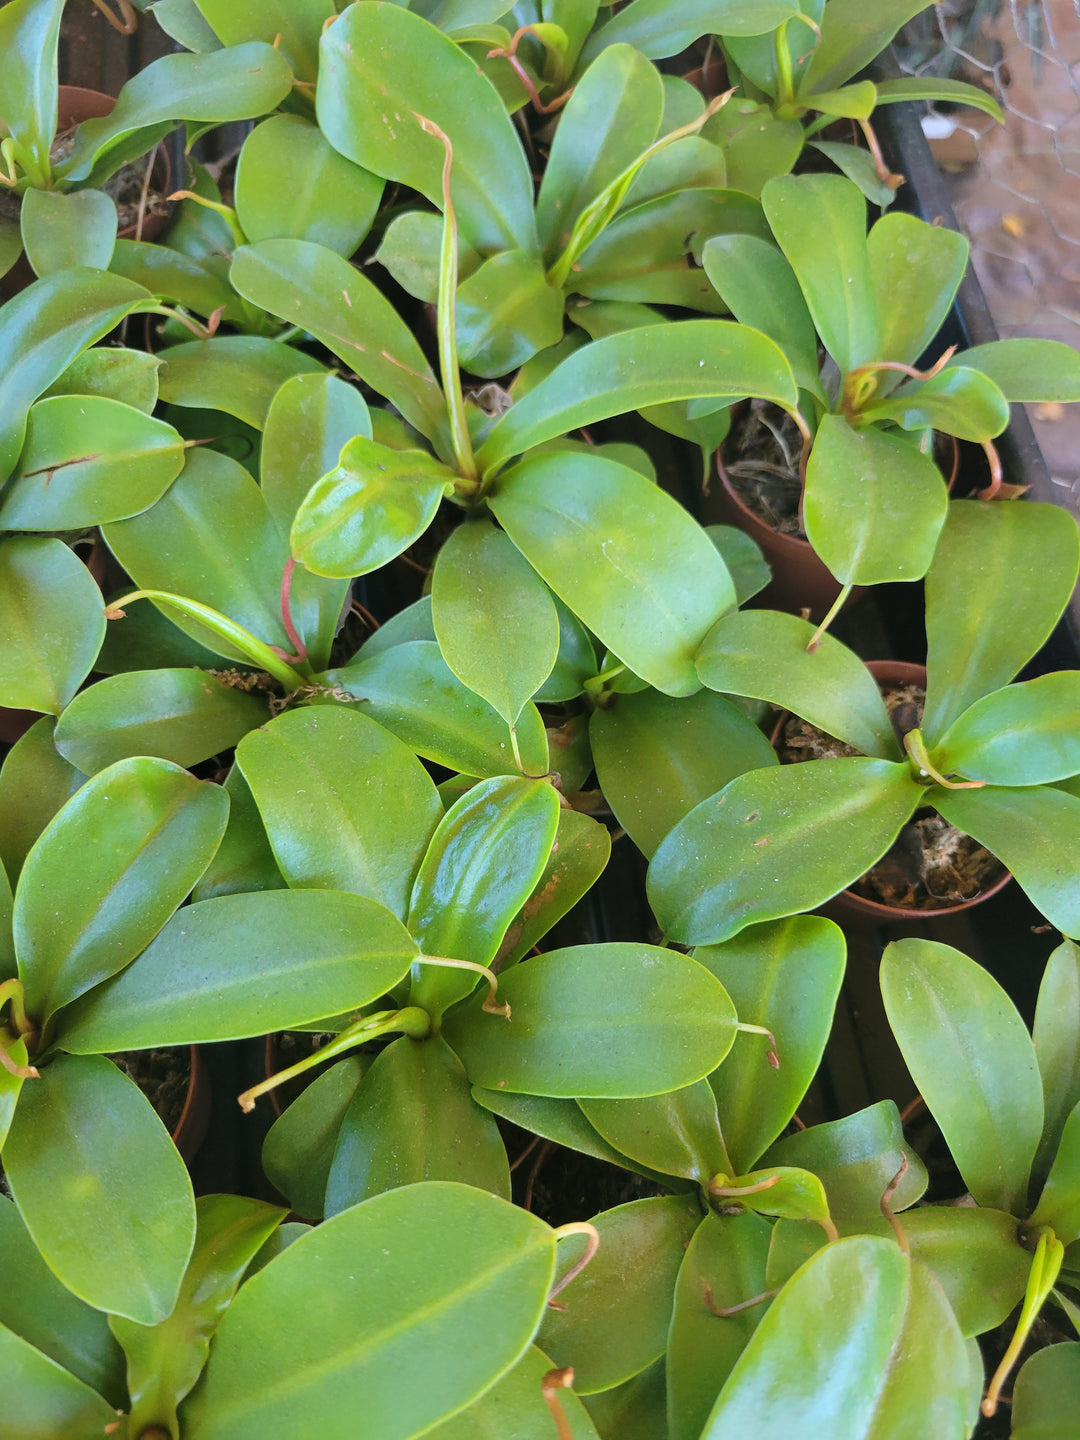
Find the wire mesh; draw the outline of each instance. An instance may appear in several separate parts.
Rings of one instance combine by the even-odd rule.
[[[905,73],[964,80],[993,93],[1005,111],[1004,126],[973,108],[939,105],[929,109],[922,126],[947,180],[958,221],[972,243],[972,262],[1002,336],[1043,336],[1080,348],[1080,0],[943,0],[905,27],[897,41],[898,58]],[[1045,404],[1029,408],[1054,483],[1069,493],[1064,498],[1080,511],[1080,406]]]

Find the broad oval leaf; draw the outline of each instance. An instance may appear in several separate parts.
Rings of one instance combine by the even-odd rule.
[[[104,603],[98,587],[83,562],[60,539],[37,536],[11,536],[0,541],[0,623],[5,637],[0,665],[0,704],[60,714],[91,670],[105,633]]]
[[[676,1280],[686,1249],[703,1217],[696,1198],[684,1196],[669,1196],[634,1201],[597,1215],[591,1221],[600,1235],[600,1248],[585,1269],[560,1292],[560,1310],[548,1309],[537,1339],[557,1366],[573,1366],[575,1389],[584,1394],[607,1390],[637,1375],[664,1353]],[[573,1235],[562,1242],[559,1253],[559,1271],[564,1274],[582,1255],[586,1237]]]
[[[241,738],[268,718],[265,700],[232,686],[210,672],[197,669],[162,669],[132,672],[105,678],[76,696],[60,717],[55,734],[56,749],[74,766],[89,775],[132,756],[158,757],[188,768],[236,745]]]
[[[40,400],[29,411],[26,440],[18,464],[0,502],[0,527],[7,530],[50,530],[79,529],[129,517],[157,501],[180,472],[184,463],[183,440],[173,427],[115,399],[72,394]]]
[[[769,33],[798,12],[797,0],[634,0],[592,34],[584,52],[586,59],[614,43],[629,43],[651,58],[662,58],[680,53],[704,34],[747,36]]]
[[[607,828],[589,816],[572,809],[560,808],[555,841],[543,871],[534,889],[505,933],[496,960],[500,966],[509,966],[524,958],[543,937],[587,892],[605,868],[611,853],[611,840]]]
[[[882,217],[872,226],[867,240],[871,279],[882,324],[878,359],[914,365],[937,334],[948,313],[965,270],[970,248],[968,240],[957,232],[940,225],[933,225],[905,213],[895,212]]]
[[[31,727],[8,752],[0,772],[0,861],[12,886],[16,882],[27,854],[45,827],[57,812],[88,778],[62,758],[54,745],[55,719],[46,715]]]
[[[276,114],[256,127],[243,144],[236,166],[235,203],[238,220],[250,243],[279,238],[316,242],[347,258],[355,252],[370,227],[382,195],[383,181],[351,162],[330,145],[318,128],[298,115]]]
[[[154,936],[183,901],[216,850],[226,825],[229,799],[219,787],[197,780],[174,764],[154,758],[131,758],[115,764],[88,781],[52,820],[30,852],[23,868],[14,909],[15,942],[29,1011],[41,1023],[57,1009],[127,966]]]
[[[705,1190],[712,1175],[730,1170],[730,1162],[718,1122],[716,1101],[707,1080],[660,1095],[632,1100],[591,1099],[578,1101],[586,1117],[599,1135],[622,1154],[654,1171],[693,1180]]]
[[[305,80],[313,80],[317,74],[319,41],[323,29],[334,13],[333,0],[195,0],[200,14],[224,46],[236,46],[255,39],[278,45],[298,76]],[[189,50],[197,48],[182,40]]]
[[[964,1337],[981,1334],[1003,1324],[1023,1296],[1031,1267],[1031,1253],[1021,1245],[1019,1223],[1012,1215],[982,1207],[927,1205],[907,1210],[900,1220],[914,1257],[927,1265],[942,1285]]]
[[[592,455],[543,454],[529,458],[501,477],[489,505],[513,542],[566,604],[633,672],[667,694],[687,695],[700,687],[692,659],[710,626],[737,598],[725,564],[706,534],[676,501],[629,467]]]
[[[776,752],[746,714],[726,699],[707,690],[677,700],[650,689],[611,697],[608,704],[595,710],[590,720],[589,735],[599,786],[620,823],[647,857],[653,854],[667,833],[696,805],[745,771],[777,764]]]
[[[137,1086],[103,1055],[58,1055],[24,1088],[2,1157],[13,1195],[32,1238],[53,1271],[74,1294],[96,1308],[124,1316],[142,1325],[156,1324],[171,1313],[195,1237],[195,1204],[186,1168],[163,1125]]]
[[[1068,1342],[1047,1347],[1032,1354],[1020,1370],[1015,1383],[1011,1416],[1013,1440],[1070,1440],[1069,1434],[1080,1400],[1080,1342]]]
[[[563,335],[563,293],[548,282],[540,259],[535,253],[509,249],[489,258],[459,284],[456,296],[456,337],[461,366],[474,375],[494,378],[510,374],[535,354],[559,343]]]
[[[288,712],[248,735],[238,747],[236,759],[260,809],[278,865],[291,887],[349,891],[369,897],[405,919],[414,875],[443,811],[436,788],[407,745],[358,710],[319,706]]]
[[[260,482],[264,497],[283,534],[288,535],[298,508],[316,482],[336,467],[343,448],[356,436],[371,437],[371,414],[358,388],[330,374],[300,374],[286,381],[275,394],[266,417],[260,454]]]
[[[1026,337],[1016,337],[984,344],[962,351],[953,363],[976,369],[993,381],[1010,402],[1069,402],[1080,399],[1080,360],[1074,347],[1058,341]]]
[[[559,621],[549,591],[517,547],[487,519],[459,525],[439,551],[432,578],[432,617],[436,636],[445,660],[464,685],[483,697],[512,727],[526,702],[539,690],[553,668],[559,650]]]
[[[190,1440],[248,1440],[254,1432],[273,1440],[294,1436],[317,1414],[323,1440],[408,1440],[467,1406],[523,1355],[540,1321],[554,1269],[554,1236],[540,1221],[500,1199],[467,1186],[434,1182],[392,1190],[346,1211],[299,1239],[243,1287],[219,1328],[203,1382],[184,1406],[182,1421]],[[484,1345],[461,1349],[462,1334],[484,1333]],[[294,1322],[298,1312],[308,1317],[299,1330]]]
[[[298,373],[325,373],[325,367],[298,349],[261,336],[232,335],[185,342],[167,349],[159,379],[160,398],[179,407],[218,410],[233,415],[261,431],[271,403],[280,386]]]
[[[21,1440],[53,1440],[60,1434],[67,1440],[97,1440],[115,1420],[116,1409],[92,1389],[55,1361],[0,1323],[0,1371],[6,1382],[0,1395],[0,1422],[6,1433],[19,1436]]]
[[[826,732],[877,758],[895,760],[901,754],[876,681],[861,660],[849,649],[826,633],[812,653],[807,648],[816,631],[812,623],[795,616],[767,610],[753,610],[725,615],[709,630],[695,660],[700,679],[715,691],[756,698],[795,713]]]
[[[411,641],[378,651],[368,659],[361,650],[358,660],[323,677],[330,688],[339,687],[367,706],[366,712],[422,756],[463,774],[482,776],[519,773],[505,722],[487,703],[461,685],[444,660],[434,641]],[[528,773],[545,774],[549,767],[548,746],[542,718],[530,702],[518,718],[517,735],[522,764]]]
[[[522,1360],[466,1410],[430,1431],[431,1440],[501,1440],[512,1435],[515,1440],[550,1440],[552,1414],[544,1398],[543,1385],[547,1373],[553,1368],[551,1360],[533,1345]],[[601,1440],[587,1412],[572,1390],[560,1389],[557,1397],[569,1425],[567,1440]]]
[[[141,351],[109,346],[102,346],[83,351],[46,390],[45,397],[62,396],[100,397],[122,402],[150,416],[156,406],[158,394],[158,372],[163,362],[159,357]]]
[[[277,866],[262,819],[241,770],[234,763],[223,786],[230,800],[229,818],[220,846],[192,892],[192,899],[196,902],[226,894],[284,888],[286,883]]]
[[[905,430],[922,430],[931,427],[961,439],[983,444],[1001,434],[1009,422],[1009,406],[998,386],[978,370],[959,365],[949,367],[924,381],[910,381],[885,400],[867,406],[863,412],[865,418],[891,420]]]
[[[1080,947],[1067,939],[1050,956],[1040,984],[1032,1034],[1043,1087],[1045,1111],[1044,1131],[1036,1162],[1036,1173],[1043,1176],[1049,1171],[1068,1117],[1080,1099]]]
[[[510,1199],[510,1177],[506,1152],[493,1116],[473,1100],[462,1064],[439,1035],[418,1041],[404,1035],[382,1050],[363,1079],[344,1115],[326,1185],[325,1210],[328,1218],[381,1192],[420,1181],[453,1180]]]
[[[108,268],[117,234],[117,209],[112,197],[96,189],[68,192],[31,187],[25,192],[20,209],[20,224],[26,255],[36,275],[40,277],[75,266],[84,266],[104,270]]]
[[[702,1434],[702,1440],[717,1440],[736,1433],[743,1440],[760,1440],[790,1431],[829,1435],[834,1440],[864,1440],[908,1431],[958,1440],[967,1433],[968,1361],[960,1331],[940,1286],[926,1267],[904,1255],[892,1239],[855,1235],[826,1246],[800,1269],[772,1304],[724,1386]]]
[[[736,1014],[724,989],[704,967],[677,953],[647,945],[614,942],[555,950],[517,965],[500,979],[499,1000],[511,1004],[511,1020],[483,1012],[477,999],[447,1014],[442,1032],[463,1061],[473,1083],[485,1088],[559,1097],[633,1098],[672,1090],[696,1082],[716,1067],[728,1052],[735,1037]]]
[[[753,395],[789,407],[795,405],[798,391],[788,362],[774,342],[756,331],[727,321],[696,320],[670,324],[643,326],[599,339],[574,352],[512,406],[495,425],[476,455],[485,475],[496,471],[515,455],[521,455],[548,440],[608,417],[668,401]]]
[[[846,948],[842,932],[829,920],[811,916],[798,916],[747,929],[724,945],[697,949],[693,957],[706,966],[726,988],[743,1022],[765,1027],[775,1038],[780,1067],[776,1070],[766,1063],[764,1038],[742,1035],[725,1061],[709,1078],[717,1103],[720,1123],[735,1175],[747,1173],[790,1121],[815,1074],[828,1039],[844,973]]]
[[[647,889],[657,918],[669,936],[686,944],[714,944],[731,938],[747,925],[813,908],[844,888],[882,856],[925,794],[906,765],[873,759],[851,758],[819,761],[748,772],[693,809],[662,842],[650,866]]]
[[[1007,686],[975,702],[951,725],[938,746],[944,761],[944,773],[955,771],[969,779],[999,786],[1039,785],[1080,774],[1080,672],[1066,671]]]
[[[367,1054],[351,1054],[338,1061],[306,1087],[271,1126],[263,1145],[261,1161],[268,1179],[288,1200],[293,1211],[309,1220],[323,1219],[327,1183],[342,1121],[372,1060]]]
[[[941,1128],[965,1183],[978,1203],[1006,1211],[1024,1208],[1031,1165],[1042,1130],[1043,1106],[1039,1073],[1028,1031],[1003,990],[983,968],[957,950],[935,942],[911,939],[892,943],[883,956],[881,974],[882,993],[889,1021],[916,1085]]]
[[[131,967],[64,1013],[59,1023],[59,1044],[72,1053],[108,1052],[249,1037],[309,1023],[359,1008],[389,991],[406,974],[417,946],[390,911],[368,899],[342,892],[303,890],[224,895],[183,908]]]

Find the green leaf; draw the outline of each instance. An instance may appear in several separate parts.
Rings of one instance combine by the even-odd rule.
[[[928,380],[908,382],[886,400],[868,405],[863,412],[864,418],[871,421],[891,420],[905,430],[922,430],[932,427],[962,439],[982,444],[996,437],[1006,428],[1009,418],[1009,407],[998,387],[978,370],[963,366],[950,366]]]
[[[967,778],[1001,786],[1038,785],[1080,774],[1080,674],[1067,670],[1003,688],[975,702],[951,725],[938,746],[948,772],[955,770]]]
[[[1023,1296],[1031,1266],[1031,1254],[1020,1243],[1019,1225],[1014,1217],[992,1209],[930,1204],[907,1211],[901,1221],[914,1257],[927,1265],[943,1287],[964,1337],[980,1334],[1002,1325]]]
[[[66,192],[29,188],[24,195],[20,211],[21,234],[27,257],[36,275],[41,276],[75,266],[86,266],[104,270],[108,268],[117,234],[117,210],[113,199],[101,190]]]
[[[762,188],[762,204],[777,240],[796,274],[818,334],[843,375],[857,367],[880,358],[881,326],[866,240],[866,203],[857,188],[841,175],[776,176]]]
[[[147,152],[176,121],[219,123],[253,118],[272,111],[291,91],[294,76],[285,56],[266,43],[253,42],[202,55],[182,54],[165,55],[145,67],[125,83],[109,116],[83,122],[77,130],[74,148],[57,169],[68,184],[87,180],[96,185],[123,165]]]
[[[757,770],[733,780],[724,790],[695,807],[662,842],[650,866],[647,891],[658,920],[668,936],[687,944],[713,944],[729,939],[750,923],[777,918],[814,907],[849,885],[885,852],[926,791],[914,781],[908,766],[874,759],[848,758]]]
[[[320,36],[325,25],[335,13],[334,0],[196,0],[200,12],[225,46],[234,46],[256,39],[272,44],[276,42],[298,76],[305,80],[313,80],[317,74]]]
[[[586,1394],[609,1389],[639,1374],[664,1353],[675,1283],[685,1250],[702,1218],[697,1201],[684,1195],[638,1200],[595,1216],[592,1221],[601,1238],[595,1258],[560,1293],[560,1310],[548,1309],[537,1338],[556,1366],[573,1365],[575,1389]],[[559,1272],[564,1274],[584,1251],[585,1236],[572,1236],[559,1247]]]
[[[220,311],[220,320],[258,334],[277,328],[276,322],[240,298],[228,283],[229,255],[236,242],[230,234],[221,243],[229,246],[205,257],[194,258],[171,246],[117,239],[110,265],[112,272],[144,286],[158,297],[208,319],[216,311]]]
[[[1080,1105],[1076,1105],[1067,1117],[1058,1149],[1037,1206],[1030,1219],[1031,1227],[1049,1225],[1061,1243],[1067,1246],[1080,1237]]]
[[[666,1402],[665,1368],[662,1358],[624,1384],[584,1398],[583,1402],[602,1440],[666,1440]]]
[[[1033,1039],[1043,1087],[1045,1112],[1043,1135],[1036,1159],[1036,1175],[1047,1174],[1055,1155],[1068,1117],[1080,1099],[1080,949],[1067,939],[1049,957],[1040,985],[1033,1029]]]
[[[409,930],[425,954],[491,965],[513,919],[530,896],[545,870],[555,840],[560,810],[558,794],[547,780],[502,776],[477,783],[449,809],[434,832],[413,884],[407,922]],[[436,1019],[447,1007],[471,993],[481,978],[476,972],[419,965],[414,968],[410,1003],[428,1010]]]
[[[107,678],[78,694],[61,716],[54,736],[57,749],[74,766],[89,776],[131,756],[155,756],[188,768],[235,746],[242,737],[267,719],[266,700],[233,687],[209,672],[196,669],[161,669],[132,672]]]
[[[535,696],[537,702],[558,703],[577,698],[583,691],[585,681],[596,675],[598,668],[597,658],[592,638],[586,628],[558,597],[552,595],[559,626],[559,648],[554,666]]]
[[[628,43],[653,59],[677,54],[705,34],[755,35],[770,32],[798,11],[798,0],[634,0],[592,34],[584,52],[586,59],[614,43]]]
[[[166,402],[184,407],[223,410],[262,430],[272,400],[284,381],[300,373],[324,373],[326,367],[302,352],[278,341],[256,336],[235,335],[186,342],[169,348],[164,354],[164,363],[160,376],[160,396]]]
[[[565,248],[579,214],[657,138],[665,95],[658,71],[631,45],[610,45],[583,73],[560,117],[537,199],[536,222],[548,261],[552,261]]]
[[[59,539],[36,536],[13,536],[0,540],[0,623],[6,636],[0,665],[0,702],[7,706],[60,714],[91,670],[105,632],[104,607],[100,591],[83,562]]]
[[[484,377],[500,377],[516,369],[534,354],[559,342],[563,333],[563,294],[550,286],[537,254],[518,249],[505,251],[485,261],[459,285],[456,297],[456,338],[461,365],[471,373]]]
[[[717,1308],[736,1306],[765,1292],[770,1226],[757,1215],[747,1212],[740,1215],[708,1214],[694,1233],[678,1274],[667,1354],[668,1423],[670,1440],[698,1440],[716,1397],[768,1308],[760,1303],[725,1318],[714,1315],[704,1300],[707,1294]]]
[[[876,99],[876,88],[871,81],[863,80],[832,90],[815,91],[812,97],[812,108],[832,117],[862,119],[867,119],[872,112]]]
[[[738,605],[742,605],[761,591],[771,580],[771,571],[758,544],[747,534],[734,526],[715,524],[706,526],[706,532],[724,560],[736,589]]]
[[[372,1056],[354,1053],[338,1061],[306,1087],[272,1125],[263,1144],[262,1165],[268,1179],[285,1196],[295,1213],[314,1220],[323,1218],[327,1184],[342,1121],[357,1090],[372,1062]]]
[[[316,126],[295,115],[276,114],[256,127],[244,143],[237,162],[235,185],[235,208],[241,226],[250,243],[279,238],[316,242],[347,258],[354,253],[369,230],[382,195],[383,181],[352,163],[330,145]]]
[[[227,894],[283,888],[286,883],[279,871],[259,812],[240,768],[234,763],[223,786],[230,799],[229,820],[219,848],[193,890],[192,899],[196,902]]]
[[[65,1286],[88,1304],[146,1325],[156,1324],[172,1311],[195,1235],[195,1206],[188,1174],[162,1123],[136,1085],[103,1056],[57,1055],[23,1091],[3,1153],[4,1166],[14,1199],[38,1249]]]
[[[55,133],[58,98],[57,75],[57,52],[60,23],[64,0],[16,0],[5,7],[0,27],[0,46],[5,58],[3,75],[0,79],[0,113],[4,118],[4,125],[34,167],[38,183],[47,182],[50,175],[50,153]]]
[[[350,1209],[302,1237],[243,1287],[221,1324],[203,1382],[184,1408],[184,1433],[192,1440],[245,1440],[254,1433],[272,1440],[298,1434],[316,1413],[323,1440],[407,1440],[468,1405],[523,1355],[542,1316],[554,1268],[554,1236],[540,1221],[494,1196],[457,1184],[431,1183],[393,1190]],[[483,1333],[484,1344],[462,1348],[461,1336]],[[252,1365],[265,1377],[258,1387],[251,1386]],[[299,1330],[295,1322],[298,1312],[308,1317]]]
[[[935,745],[950,725],[975,701],[1007,684],[1047,639],[1068,601],[1080,567],[1080,535],[1074,517],[1056,505],[1035,503],[990,505],[967,500],[952,502],[927,579],[927,701],[922,729],[929,746]]]
[[[656,1096],[630,1100],[591,1099],[579,1101],[584,1114],[599,1135],[628,1158],[658,1172],[690,1179],[705,1190],[712,1175],[728,1170],[730,1163],[718,1122],[716,1100],[706,1080]]]
[[[53,1440],[61,1434],[65,1440],[97,1440],[115,1419],[116,1411],[102,1397],[39,1350],[0,1323],[0,1421],[6,1433],[19,1436],[21,1440]]]
[[[45,715],[25,733],[8,752],[0,772],[0,862],[12,884],[16,882],[29,850],[55,814],[85,782],[87,777],[62,758],[54,745],[55,719]]]
[[[745,771],[776,764],[776,755],[766,739],[742,711],[725,699],[706,690],[677,700],[652,690],[613,697],[607,706],[595,710],[590,722],[590,739],[600,788],[622,826],[647,857],[652,855],[668,832],[696,805]]]
[[[80,395],[50,397],[36,403],[29,412],[26,441],[18,463],[0,501],[0,527],[10,530],[49,530],[80,529],[132,516],[156,502],[184,467],[183,441],[175,428],[117,400]]]
[[[447,1015],[442,1032],[463,1060],[472,1082],[485,1088],[562,1097],[633,1098],[679,1088],[702,1078],[718,1065],[730,1048],[735,1034],[735,1012],[725,991],[703,967],[679,954],[643,944],[609,943],[555,950],[518,965],[500,979],[498,1000],[511,1004],[511,1020],[483,1012],[478,1000]]]
[[[462,238],[483,255],[516,248],[535,253],[538,247],[533,209],[532,186],[525,155],[504,104],[493,85],[455,44],[422,18],[396,5],[350,7],[324,36],[316,99],[320,128],[333,147],[362,167],[417,190],[441,209],[444,150],[439,140],[421,130],[418,113],[440,126],[452,144],[451,194]]]
[[[516,1440],[550,1440],[552,1415],[543,1397],[543,1380],[552,1367],[551,1360],[533,1345],[519,1363],[466,1410],[428,1432],[432,1440],[504,1440],[511,1435]],[[568,1440],[598,1440],[598,1436],[585,1409],[572,1390],[559,1389],[558,1399],[569,1425]]]
[[[124,1358],[110,1332],[106,1316],[75,1297],[52,1273],[34,1244],[14,1202],[0,1201],[0,1249],[6,1282],[0,1297],[0,1324],[115,1404],[125,1401]],[[6,1375],[4,1361],[0,1361],[0,1375]],[[6,1383],[0,1394],[15,1388]]]
[[[24,1080],[22,1076],[14,1075],[4,1069],[0,1082],[0,1149],[6,1142]],[[25,1042],[17,1038],[4,1045],[16,1065],[25,1066],[29,1064],[29,1058]],[[8,969],[15,969],[5,963],[4,969],[6,978]]]
[[[260,810],[280,870],[292,887],[350,891],[376,901],[404,920],[413,879],[442,811],[435,787],[411,749],[364,714],[346,707],[312,707],[286,713],[248,735],[237,748],[237,762]]]
[[[366,277],[333,252],[309,242],[278,239],[238,249],[230,273],[231,284],[248,300],[309,332],[377,392],[387,398],[408,422],[433,442],[444,459],[452,455],[445,399],[423,352],[390,304]]]
[[[325,1193],[326,1213],[329,1217],[384,1191],[426,1180],[456,1181],[510,1199],[510,1181],[506,1151],[492,1115],[473,1100],[462,1064],[439,1035],[418,1042],[404,1035],[379,1053],[352,1100],[343,1118]]]
[[[928,7],[927,0],[877,0],[872,8],[868,8],[858,0],[830,0],[821,23],[821,38],[800,89],[802,99],[810,103],[813,92],[841,85],[875,59],[888,45],[902,25]]]
[[[1012,1421],[1012,1440],[1068,1440],[1080,1398],[1080,1342],[1068,1342],[1047,1347],[1031,1355],[1020,1370],[1013,1390]]]
[[[898,212],[883,217],[872,226],[867,241],[872,284],[883,326],[878,359],[914,365],[936,336],[948,313],[965,270],[970,248],[969,242],[955,231]]]
[[[854,144],[814,140],[809,144],[828,158],[847,178],[855,184],[869,203],[886,210],[893,202],[897,193],[879,176],[877,166],[869,151]]]
[[[496,424],[477,453],[477,462],[488,476],[512,459],[553,438],[602,419],[666,401],[752,395],[789,407],[795,404],[798,392],[788,364],[773,341],[753,330],[724,321],[700,320],[644,326],[607,336],[574,352],[521,398]]]
[[[441,214],[429,211],[407,210],[390,221],[385,230],[375,258],[409,294],[427,303],[437,302],[443,225]],[[481,256],[469,246],[459,241],[458,272],[459,284],[473,274],[482,262]]]
[[[713,690],[761,699],[799,715],[827,733],[879,758],[898,759],[900,751],[876,681],[853,652],[826,633],[812,653],[806,648],[816,629],[810,622],[778,612],[758,610],[732,613],[720,619],[710,630],[697,656],[699,678]]]
[[[797,385],[815,395],[823,395],[818,372],[816,332],[795,274],[784,255],[773,245],[755,234],[720,234],[707,240],[702,250],[702,263],[709,280],[737,320],[762,332],[775,341],[789,361]]]
[[[917,1088],[939,1125],[964,1180],[977,1203],[1008,1211],[1025,1207],[1030,1169],[1043,1126],[1042,1093],[1035,1055],[1027,1030],[1005,992],[984,969],[953,948],[933,942],[912,939],[891,943],[883,957],[881,973],[882,994],[888,1019]]]
[[[221,896],[186,907],[169,922],[134,965],[63,1014],[58,1042],[71,1053],[110,1052],[256,1036],[334,1016],[370,1003],[391,989],[406,973],[417,948],[392,914],[369,899],[334,891],[283,890]],[[227,971],[219,962],[222,952],[230,957]]]
[[[190,1392],[205,1364],[214,1331],[239,1286],[249,1262],[286,1215],[283,1209],[255,1200],[230,1195],[204,1195],[196,1202],[197,1222],[195,1245],[175,1307],[168,1318],[149,1328],[115,1315],[109,1323],[128,1357],[127,1380],[131,1404],[128,1424],[132,1434],[157,1425],[178,1436],[177,1405]]]
[[[743,1174],[753,1166],[791,1120],[818,1068],[830,1031],[843,976],[846,950],[842,932],[831,922],[820,917],[800,916],[751,928],[724,945],[697,949],[693,954],[726,988],[743,1022],[762,1026],[774,1036],[781,1067],[774,1069],[765,1063],[765,1040],[744,1034],[722,1065],[709,1077],[734,1173]]]
[[[1074,348],[1061,342],[1023,337],[986,343],[961,352],[953,363],[978,370],[994,382],[1009,402],[1068,402],[1080,399],[1080,361]]]
[[[836,1440],[852,1440],[904,1433],[961,1436],[966,1429],[969,1363],[961,1334],[940,1286],[927,1268],[905,1256],[892,1239],[856,1235],[826,1246],[800,1269],[770,1307],[730,1375],[702,1433],[702,1440],[737,1434],[741,1440],[759,1440],[788,1432],[828,1435]]]
[[[138,350],[101,346],[83,351],[45,391],[45,397],[72,395],[98,397],[120,401],[149,415],[154,411],[158,396],[158,373],[163,361],[157,357]]]
[[[497,958],[501,966],[508,966],[524,958],[552,927],[587,893],[606,866],[611,852],[611,839],[606,827],[588,816],[573,810],[560,808],[555,840],[543,871],[534,889],[505,933]]]
[[[530,457],[501,477],[490,507],[519,550],[586,626],[640,677],[669,694],[687,695],[700,687],[692,659],[710,625],[735,603],[735,592],[723,561],[705,534],[680,505],[634,470],[597,456],[547,454]],[[542,383],[524,402],[541,391]]]
[[[539,690],[555,664],[559,645],[559,621],[549,592],[520,551],[489,520],[482,518],[459,526],[440,549],[432,578],[432,615],[435,632],[445,659],[461,682],[480,695],[513,727],[526,702]],[[506,646],[507,635],[515,636],[514,646]]]
[[[29,1010],[41,1024],[55,1010],[125,967],[145,947],[186,896],[216,850],[226,824],[228,799],[218,787],[196,780],[178,766],[151,757],[123,760],[88,781],[52,820],[27,857],[14,907],[15,942]]]
[[[700,133],[705,138],[723,148],[727,171],[727,185],[758,198],[766,181],[775,176],[789,173],[798,159],[803,147],[803,129],[798,120],[777,118],[769,107],[736,93],[724,107],[708,120]],[[730,36],[725,42],[725,48],[732,49]],[[765,42],[769,50],[774,50],[768,37]]]
[[[328,672],[324,679],[329,688],[340,688],[367,704],[366,712],[422,756],[463,774],[482,776],[519,773],[504,720],[484,701],[462,686],[444,661],[436,642],[414,641],[393,646],[368,658],[363,654],[349,666]],[[519,718],[517,728],[522,765],[531,774],[546,773],[549,765],[547,741],[542,719],[534,706],[528,703]]]
[[[948,509],[948,495],[941,476],[931,457],[902,437],[870,427],[855,430],[844,417],[830,414],[822,418],[807,467],[804,507],[807,536],[824,563],[842,584],[875,584],[921,578],[930,566]]]
[[[959,81],[928,76],[906,76],[877,82],[877,104],[917,101],[943,102],[948,105],[961,105],[976,108],[1000,123],[1004,123],[1005,115],[996,98],[986,90],[978,86]]]
[[[1080,904],[1071,857],[1080,843],[1080,798],[1050,787],[987,787],[977,790],[934,790],[934,805],[946,820],[982,844],[1010,870],[1033,903],[1058,930],[1080,939]]]
[[[23,444],[27,412],[32,402],[59,378],[80,353],[108,333],[133,309],[152,300],[148,291],[120,277],[78,266],[41,278],[4,304],[0,320],[0,353],[20,356],[20,364],[6,366],[0,381],[0,479],[9,477]]]
[[[261,487],[269,507],[284,535],[288,535],[298,508],[314,484],[336,466],[342,450],[356,435],[371,438],[371,415],[358,388],[330,374],[300,374],[286,381],[275,394],[266,417],[260,459]]]

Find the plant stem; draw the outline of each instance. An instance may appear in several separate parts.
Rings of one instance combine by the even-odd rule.
[[[996,1412],[1001,1390],[1018,1359],[1040,1310],[1053,1289],[1064,1259],[1065,1247],[1048,1227],[1040,1234],[1030,1272],[1021,1312],[1014,1335],[990,1383],[980,1408],[984,1416],[991,1418]]]
[[[843,587],[823,620],[814,633],[806,648],[807,653],[813,653],[819,647],[821,640],[851,594],[854,584],[850,582]]]

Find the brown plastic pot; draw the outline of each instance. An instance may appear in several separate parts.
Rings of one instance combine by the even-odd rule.
[[[1006,869],[1001,877],[985,890],[968,900],[932,909],[892,906],[867,899],[847,888],[818,908],[818,912],[843,925],[860,928],[875,928],[885,925],[955,916],[973,908],[1000,892],[1013,878]],[[919,664],[894,660],[865,662],[867,668],[881,687],[915,684],[926,688],[926,666]],[[771,735],[771,742],[776,745],[789,712],[784,712],[778,719]]]
[[[208,1129],[211,1107],[211,1094],[209,1080],[199,1048],[193,1045],[189,1047],[190,1057],[190,1075],[185,1103],[171,1137],[185,1163],[190,1164],[203,1142]]]

